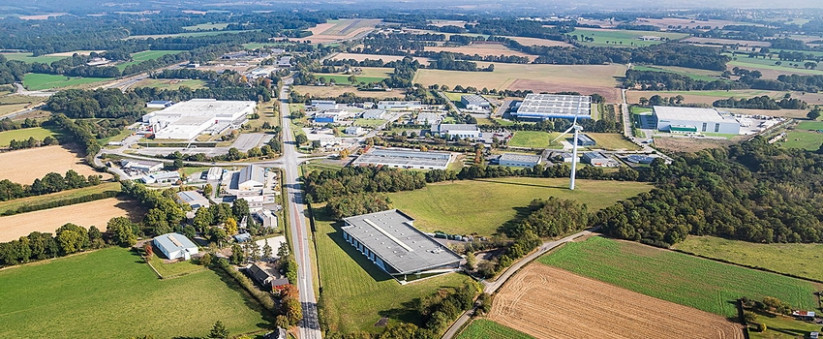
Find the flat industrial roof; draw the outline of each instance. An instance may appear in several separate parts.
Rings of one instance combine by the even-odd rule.
[[[737,120],[730,116],[725,117],[715,109],[709,108],[679,107],[663,106],[653,106],[654,113],[659,120],[665,120],[669,121],[674,120],[686,120],[712,122],[732,122]]]
[[[461,101],[464,100],[470,103],[470,104],[481,105],[489,105],[489,103],[486,99],[479,95],[473,94],[469,94],[471,95],[465,95],[461,96]]]
[[[440,124],[439,127],[440,132],[451,131],[451,130],[458,131],[478,131],[479,129],[477,125],[475,124]]]
[[[352,165],[363,165],[367,164],[378,165],[386,165],[406,167],[409,166],[418,166],[445,168],[451,159],[451,153],[427,152],[412,150],[384,149],[374,149],[369,152],[362,155],[352,162]]]
[[[499,157],[500,162],[504,160],[507,161],[532,162],[538,163],[542,157],[538,155],[519,154],[515,153],[505,153]]]
[[[461,261],[461,257],[414,227],[411,223],[415,220],[397,209],[344,218],[346,225],[342,229],[377,255],[387,264],[397,270],[399,274],[412,273]]]
[[[154,238],[155,243],[156,242],[157,246],[166,249],[166,251],[170,253],[179,250],[194,248],[196,249],[197,247],[193,242],[183,235],[178,233],[167,233]]]
[[[572,117],[576,115],[585,118],[591,117],[591,96],[565,95],[543,94],[528,94],[524,99],[517,111],[517,115],[526,115],[537,116],[541,115],[552,116]]]

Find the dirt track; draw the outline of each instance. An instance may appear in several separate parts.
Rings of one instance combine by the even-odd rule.
[[[728,321],[722,317],[691,308],[647,296],[591,279],[575,275],[567,271],[535,263],[526,267],[506,283],[495,298],[489,317],[493,320],[539,338],[698,338],[743,339],[742,327]]]

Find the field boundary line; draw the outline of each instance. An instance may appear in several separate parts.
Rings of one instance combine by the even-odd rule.
[[[740,267],[756,270],[764,272],[776,274],[792,278],[810,282],[818,284],[823,284],[823,280],[814,279],[814,278],[803,277],[789,273],[784,273],[761,267],[732,262],[724,259],[714,258],[682,250],[671,248],[661,248],[661,249],[674,252],[696,257],[717,262]],[[644,245],[654,247],[654,246],[643,244]]]

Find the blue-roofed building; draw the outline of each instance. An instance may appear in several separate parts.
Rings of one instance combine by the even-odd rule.
[[[236,242],[241,243],[249,241],[252,239],[251,235],[248,233],[240,233],[233,236]]]
[[[188,260],[192,257],[190,256],[198,253],[198,247],[189,239],[183,235],[178,233],[168,233],[154,238],[153,243],[168,259],[172,260],[181,259]]]
[[[333,123],[337,121],[337,115],[331,114],[327,114],[319,113],[315,115],[314,120],[315,123]]]

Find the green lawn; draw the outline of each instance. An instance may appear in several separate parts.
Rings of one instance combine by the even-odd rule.
[[[0,53],[8,60],[13,60],[22,61],[28,63],[45,63],[49,64],[55,61],[61,60],[67,58],[66,56],[50,56],[46,55],[36,56],[32,56],[32,53]]]
[[[320,297],[323,304],[320,315],[327,323],[330,330],[345,333],[363,331],[377,333],[382,332],[383,328],[374,325],[384,317],[388,318],[388,323],[410,322],[420,325],[420,313],[411,306],[413,300],[433,294],[440,288],[455,287],[471,281],[466,275],[452,273],[405,285],[401,285],[371,262],[343,239],[338,224],[334,224],[319,206],[315,206],[317,256],[323,292]]]
[[[119,182],[107,182],[96,186],[70,190],[49,194],[29,197],[0,202],[0,214],[10,210],[16,210],[24,206],[32,206],[41,205],[48,202],[64,200],[68,200],[84,196],[111,191],[119,192],[121,187]],[[60,172],[61,176],[66,173]]]
[[[51,130],[45,128],[39,127],[35,127],[33,128],[29,128],[0,132],[0,147],[8,147],[12,139],[13,140],[27,140],[31,137],[41,142],[45,137],[50,136],[54,136],[58,134]]]
[[[443,93],[450,101],[457,102],[461,102],[462,96],[467,94],[456,92],[443,92]]]
[[[797,125],[796,129],[801,130],[814,131],[818,131],[823,130],[823,121],[803,121],[805,122],[801,122]]]
[[[754,330],[755,326],[750,324],[748,333],[751,339],[773,339],[808,338],[810,332],[817,331],[818,333],[821,329],[820,325],[798,320],[784,316],[777,316],[769,314],[758,313],[756,323],[765,323],[767,328],[766,332],[758,332]]]
[[[135,65],[140,63],[144,61],[156,59],[169,54],[176,54],[182,52],[182,50],[148,50],[144,51],[138,52],[131,54],[132,60],[133,61],[121,63],[116,66],[121,72],[127,67],[131,65]]]
[[[686,240],[676,244],[674,248],[682,251],[716,259],[720,259],[748,266],[760,267],[774,271],[823,281],[823,265],[812,265],[808,263],[823,260],[823,244],[778,243],[768,244],[753,243],[708,236],[689,236]]]
[[[799,130],[792,131],[788,131],[785,140],[779,143],[783,148],[796,148],[814,151],[818,149],[823,143],[823,133]]]
[[[626,140],[623,134],[617,133],[591,133],[584,133],[592,138],[596,143],[595,148],[601,148],[609,150],[638,150],[641,148],[633,142]]]
[[[652,108],[639,106],[637,105],[631,105],[629,108],[630,113],[633,114],[651,114],[652,112]]]
[[[565,269],[581,275],[596,279],[640,293],[728,317],[737,316],[733,301],[743,296],[759,300],[766,296],[775,297],[802,309],[814,309],[818,304],[813,293],[819,289],[820,285],[780,275],[721,263],[688,255],[655,248],[632,242],[612,240],[600,237],[592,237],[585,241],[569,243],[555,252],[540,258],[541,263]]]
[[[203,271],[207,269],[203,266],[196,264],[191,261],[187,261],[171,263],[164,263],[162,258],[159,257],[156,251],[149,260],[151,264],[163,278],[170,278]]]
[[[229,24],[230,23],[213,23],[209,22],[211,23],[206,23],[188,26],[184,26],[183,29],[189,31],[203,31],[216,29],[218,30],[222,30],[226,28]]]
[[[685,38],[689,34],[645,31],[623,30],[605,30],[597,29],[577,28],[567,35],[578,36],[578,41],[590,46],[632,47],[639,47],[660,44],[664,41],[644,41],[638,38],[642,36],[657,36],[674,40]],[[585,41],[582,37],[593,38],[595,41]]]
[[[643,183],[584,180],[578,180],[576,191],[568,191],[568,178],[498,178],[491,179],[456,181],[452,183],[430,184],[419,190],[388,194],[394,205],[416,219],[415,226],[425,231],[431,232],[439,230],[449,233],[490,235],[494,234],[501,225],[526,213],[525,208],[534,199],[554,196],[564,199],[575,199],[587,204],[591,212],[611,205],[618,201],[649,191],[652,187]]]
[[[380,119],[363,119],[361,118],[354,121],[354,125],[359,126],[370,127],[374,128],[386,123],[386,120]]]
[[[112,80],[112,78],[79,77],[69,77],[61,75],[34,73],[27,73],[24,78],[23,85],[29,90],[39,90],[68,87]]]
[[[787,74],[800,74],[823,75],[823,70],[817,69],[808,69],[804,68],[805,61],[800,62],[788,61],[783,61],[776,59],[750,58],[746,55],[738,55],[734,56],[730,53],[723,53],[726,55],[734,59],[727,64],[731,67],[736,67],[749,68],[770,70],[781,71]],[[796,67],[793,65],[799,65]]]
[[[551,133],[540,131],[515,131],[508,143],[509,146],[515,147],[538,148],[549,148],[551,141],[559,135],[558,133]],[[558,144],[557,147],[561,147]]]
[[[456,339],[488,339],[492,338],[521,339],[535,338],[529,335],[487,319],[476,319],[469,324],[461,333],[457,335]]]
[[[93,252],[0,271],[0,299],[3,305],[0,311],[0,338],[86,338],[150,336],[161,338],[180,337],[204,337],[215,322],[221,320],[232,335],[263,330],[271,323],[263,314],[249,307],[255,305],[229,277],[222,277],[213,271],[207,270],[168,280],[160,280],[138,255],[123,248],[109,248]]]

